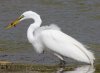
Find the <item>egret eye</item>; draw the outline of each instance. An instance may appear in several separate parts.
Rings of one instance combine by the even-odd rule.
[[[19,17],[18,20],[20,20],[25,16],[23,15]]]

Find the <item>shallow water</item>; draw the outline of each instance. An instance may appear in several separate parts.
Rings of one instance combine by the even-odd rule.
[[[100,71],[100,70],[94,68],[88,65],[85,65],[77,67],[70,67],[60,68],[56,66],[45,66],[31,65],[27,65],[23,64],[25,65],[11,64],[12,65],[7,66],[9,65],[3,66],[5,65],[0,66],[0,72],[14,73],[95,73],[93,72],[98,73],[100,73],[96,71]]]
[[[58,58],[46,52],[45,53],[41,55],[36,53],[32,48],[31,44],[28,43],[26,35],[26,32],[29,25],[28,24],[32,23],[32,20],[27,20],[22,22],[15,28],[8,30],[6,30],[3,28],[19,16],[25,11],[30,10],[34,11],[41,15],[42,21],[43,19],[43,24],[41,25],[45,25],[53,23],[57,24],[62,30],[62,31],[75,38],[84,44],[89,46],[90,47],[89,49],[93,51],[96,57],[95,65],[99,65],[100,63],[100,0],[66,0],[68,1],[62,0],[1,0],[0,3],[0,42],[0,59],[3,60],[7,60],[16,63],[20,63],[37,64],[42,64],[51,65],[58,64],[59,62]],[[83,63],[79,63],[71,59],[65,58],[68,66],[69,65],[81,64]],[[65,71],[64,73],[66,73]]]

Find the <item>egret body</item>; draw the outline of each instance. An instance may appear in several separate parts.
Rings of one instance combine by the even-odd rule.
[[[62,60],[64,60],[63,57],[63,56],[71,58],[75,60],[88,63],[92,65],[93,65],[95,58],[92,52],[86,49],[83,44],[82,44],[75,39],[68,35],[62,32],[59,27],[55,25],[45,26],[40,27],[40,26],[42,22],[41,18],[39,17],[41,16],[36,13],[32,11],[27,11],[23,13],[19,18],[9,25],[8,25],[7,29],[17,25],[17,23],[18,23],[23,20],[28,19],[33,19],[34,21],[34,23],[30,24],[30,25],[27,31],[27,37],[29,41],[34,47],[34,50],[35,48],[36,52],[41,53],[44,51],[48,51],[52,53]]]

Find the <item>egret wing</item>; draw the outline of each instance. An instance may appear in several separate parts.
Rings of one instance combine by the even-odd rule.
[[[79,61],[90,63],[93,63],[94,58],[93,54],[84,47],[81,43],[77,41],[73,38],[68,35],[67,35],[59,30],[44,30],[41,34],[42,39],[41,37],[42,41],[42,42],[44,45],[45,46],[50,50],[52,50],[54,52],[61,54],[61,55],[69,57]]]

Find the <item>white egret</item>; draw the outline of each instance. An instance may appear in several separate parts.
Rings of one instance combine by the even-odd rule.
[[[44,51],[48,51],[52,53],[57,56],[60,60],[64,61],[63,56],[71,58],[75,60],[91,64],[92,65],[93,65],[95,58],[92,52],[88,50],[83,46],[85,45],[83,45],[75,39],[68,35],[62,32],[59,27],[55,25],[45,26],[40,27],[40,26],[42,22],[41,18],[39,17],[41,16],[36,13],[32,11],[27,11],[25,12],[17,19],[5,28],[7,29],[17,25],[20,21],[27,19],[32,19],[34,20],[34,24],[33,22],[29,27],[27,31],[27,37],[29,41],[34,47],[34,50],[35,48],[36,52],[41,53]]]

